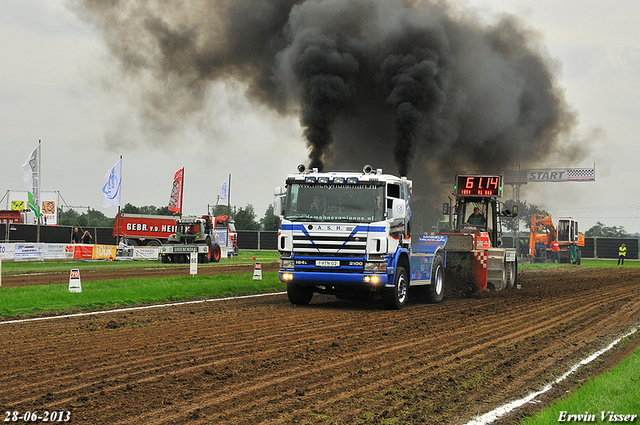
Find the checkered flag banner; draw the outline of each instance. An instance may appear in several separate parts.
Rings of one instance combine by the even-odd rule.
[[[575,169],[567,169],[567,177],[569,181],[595,181],[595,168],[579,168]]]
[[[514,185],[518,185],[537,182],[586,182],[595,181],[595,168],[558,168],[556,169],[523,169],[507,170],[497,174],[503,174],[504,180],[504,184]],[[451,171],[441,173],[441,184],[454,184],[456,175],[473,174],[479,174],[479,171]]]

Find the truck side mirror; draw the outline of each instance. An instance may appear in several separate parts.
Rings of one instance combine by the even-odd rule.
[[[450,207],[449,203],[443,203],[442,212],[443,215],[449,215],[450,209]]]
[[[393,198],[392,201],[392,207],[389,212],[389,218],[396,219],[405,218],[406,214],[406,201],[402,199],[397,199]]]
[[[276,187],[274,190],[274,196],[273,205],[274,215],[275,215],[281,218],[284,217],[284,201],[286,196],[281,187]]]

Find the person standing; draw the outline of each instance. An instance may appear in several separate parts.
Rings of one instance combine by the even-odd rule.
[[[619,248],[619,254],[618,261],[618,265],[624,265],[624,260],[626,256],[626,252],[627,250],[625,245],[623,242]]]
[[[554,262],[560,263],[560,248],[559,244],[557,240],[555,240],[550,243],[550,246],[553,252],[553,262],[556,263]]]
[[[85,244],[92,244],[92,236],[88,230],[86,231],[85,231],[82,237],[82,243]]]
[[[82,239],[83,233],[77,228],[79,227],[75,227],[72,234],[72,241],[74,244],[78,244],[82,243]]]

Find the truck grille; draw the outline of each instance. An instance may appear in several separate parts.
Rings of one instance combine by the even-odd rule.
[[[298,255],[315,255],[320,254],[331,255],[341,257],[363,257],[366,251],[366,236],[339,236],[335,235],[331,236],[319,236],[299,234],[293,235],[293,250]]]

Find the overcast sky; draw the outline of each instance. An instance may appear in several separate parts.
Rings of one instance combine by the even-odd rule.
[[[100,33],[67,8],[65,0],[1,0],[0,7],[0,146],[2,153],[0,191],[25,189],[19,167],[42,139],[42,191],[59,191],[68,206],[89,206],[113,217],[117,207],[102,208],[104,173],[123,155],[122,204],[165,206],[168,202],[174,173],[185,166],[184,211],[188,214],[204,214],[208,204],[214,204],[221,184],[228,174],[232,174],[231,203],[240,207],[252,203],[260,219],[272,200],[273,190],[301,162],[307,163],[307,151],[297,118],[285,118],[245,99],[241,86],[212,85],[205,109],[194,116],[185,117],[185,126],[168,141],[156,142],[137,120],[125,82],[116,85],[108,77],[117,67]],[[640,150],[636,138],[639,132],[640,66],[640,3],[633,1],[476,0],[468,2],[489,22],[502,13],[516,14],[538,32],[551,57],[557,62],[559,83],[565,90],[566,99],[579,118],[576,137],[594,141],[590,153],[577,164],[555,158],[554,167],[596,167],[596,183],[539,183],[522,186],[520,198],[550,211],[554,218],[570,215],[579,220],[583,232],[599,221],[609,226],[624,226],[628,232],[640,232],[640,179],[635,177]],[[127,134],[126,138],[114,141],[113,135]]]

